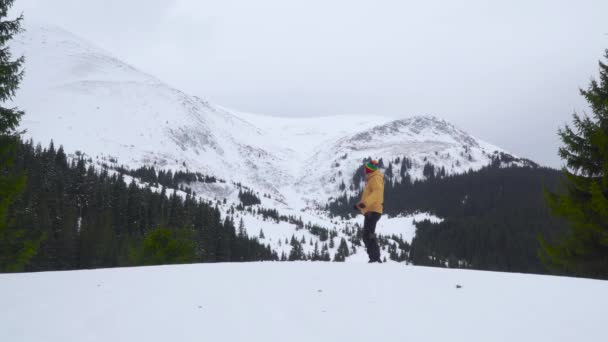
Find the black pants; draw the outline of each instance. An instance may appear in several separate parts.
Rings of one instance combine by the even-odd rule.
[[[382,214],[374,212],[368,212],[365,216],[363,231],[363,241],[365,245],[370,261],[375,262],[380,260],[380,251],[375,232],[377,222],[378,222]]]

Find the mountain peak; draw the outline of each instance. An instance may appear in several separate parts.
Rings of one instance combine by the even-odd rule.
[[[403,140],[403,138],[416,141],[433,141],[448,142],[473,147],[479,147],[479,141],[467,133],[457,128],[452,124],[445,120],[434,116],[415,116],[413,117],[395,120],[372,128],[361,132],[351,137],[350,141],[371,141],[378,140],[385,141],[392,137]]]

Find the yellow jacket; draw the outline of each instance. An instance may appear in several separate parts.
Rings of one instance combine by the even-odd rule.
[[[383,174],[379,171],[375,171],[367,175],[367,181],[361,199],[359,203],[363,203],[366,206],[361,211],[364,215],[369,212],[383,213],[384,191],[384,179]]]

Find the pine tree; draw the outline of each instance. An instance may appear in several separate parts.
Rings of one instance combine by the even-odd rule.
[[[288,260],[291,261],[305,260],[306,258],[303,248],[300,242],[294,237],[292,237],[291,244],[292,248],[289,255]]]
[[[318,242],[316,242],[315,241],[313,254],[311,260],[313,261],[317,261],[321,259],[321,254],[320,256]]]
[[[334,257],[334,261],[341,262],[345,261],[346,257],[350,255],[348,246],[346,240],[342,238],[339,245],[338,249]]]
[[[14,97],[16,92],[23,77],[23,73],[22,66],[24,62],[24,57],[17,58],[16,60],[12,60],[12,56],[7,46],[8,41],[12,39],[14,35],[22,31],[21,28],[22,15],[14,20],[5,20],[12,5],[15,0],[5,0],[0,2],[0,98],[0,102],[4,103]],[[15,108],[10,108],[0,107],[0,134],[10,136],[14,136],[23,112]]]
[[[241,218],[239,223],[238,232],[238,237],[241,238],[245,238],[247,235],[245,227],[243,218]]]
[[[20,174],[16,174],[11,171],[20,134],[17,130],[23,112],[15,108],[6,108],[0,105],[0,271],[21,271],[29,261],[36,253],[38,243],[25,237],[25,230],[20,227],[14,227],[8,216],[8,208],[25,186],[25,177]],[[12,6],[13,0],[0,1],[0,102],[4,103],[13,98],[23,77],[22,65],[24,61],[24,56],[13,60],[7,44],[21,29],[22,15],[13,20],[6,20],[9,10]]]
[[[564,145],[559,150],[559,155],[566,161],[567,167],[563,171],[565,178],[565,193],[547,193],[548,204],[554,214],[567,220],[570,224],[570,232],[565,238],[554,243],[550,243],[541,238],[542,249],[540,254],[547,265],[558,270],[567,271],[580,276],[608,279],[608,65],[600,62],[600,81],[592,80],[587,90],[579,90],[594,112],[592,117],[573,114],[574,128],[567,126],[559,131],[559,135]],[[608,58],[608,48],[604,57]]]
[[[394,174],[393,170],[393,166],[391,162],[389,162],[389,165],[384,174],[387,179],[392,179]]]

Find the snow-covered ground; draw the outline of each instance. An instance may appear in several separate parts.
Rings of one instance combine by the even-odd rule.
[[[434,223],[441,223],[443,220],[433,215],[425,213],[413,214],[415,215],[392,217],[383,217],[377,224],[377,235],[390,236],[395,235],[402,238],[405,242],[411,243],[415,235],[416,231],[415,223],[421,221],[428,220]]]
[[[237,213],[235,217],[236,224],[242,217],[248,236],[260,236],[260,231],[264,232],[264,238],[260,238],[261,243],[268,245],[280,255],[283,251],[287,256],[292,248],[287,242],[294,236],[299,242],[303,237],[306,243],[302,245],[304,252],[309,253],[314,252],[315,242],[320,242],[319,237],[312,234],[307,229],[297,229],[296,225],[285,222],[276,222],[246,213]],[[334,240],[335,246],[329,249],[332,260],[342,238],[344,238],[352,254],[347,260],[352,261],[367,262],[368,258],[364,246],[355,246],[353,254],[353,246],[346,232],[357,226],[362,228],[364,219],[361,215],[348,220],[333,219],[319,213],[299,212],[293,212],[283,210],[279,212],[297,215],[302,218],[304,223],[310,223],[337,232],[337,236]],[[433,222],[442,222],[441,218],[425,213],[420,213],[407,216],[391,217],[385,215],[377,222],[376,234],[381,236],[390,237],[394,235],[411,244],[416,232],[415,222],[426,220]],[[381,258],[390,259],[387,249],[381,249]],[[392,244],[399,245],[393,240]],[[322,241],[319,247],[323,246]]]
[[[25,274],[3,274],[0,279],[0,341],[21,342],[43,342],[222,341],[418,341],[535,341],[605,341],[608,310],[608,282],[582,279],[417,267],[394,264],[326,263],[299,262],[295,263],[256,263],[189,265]]]

